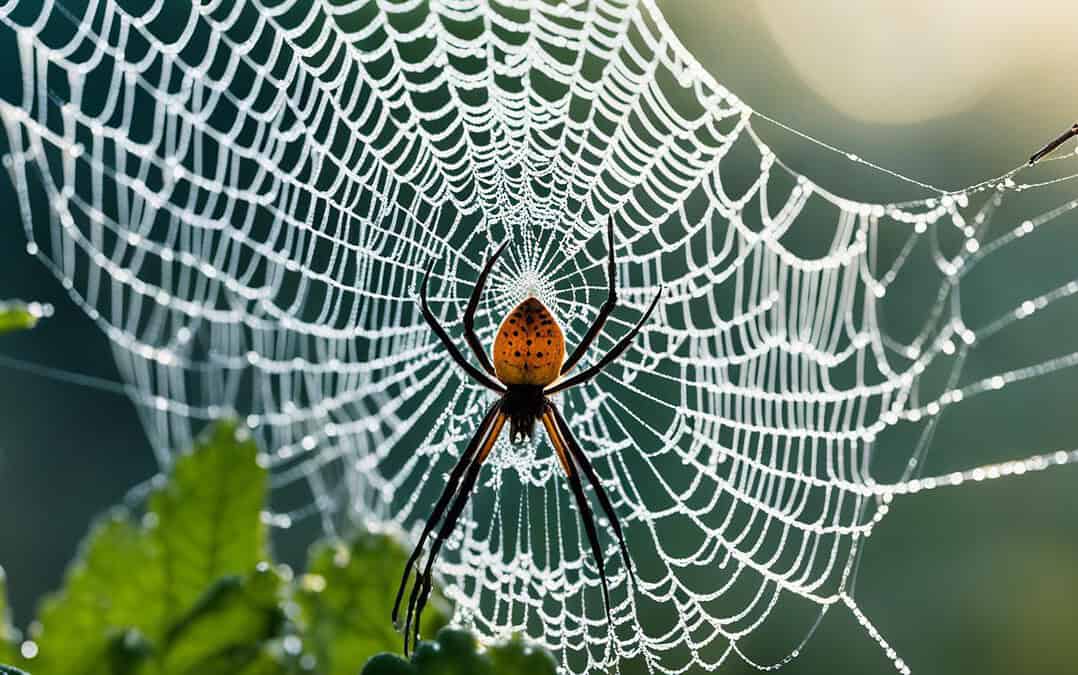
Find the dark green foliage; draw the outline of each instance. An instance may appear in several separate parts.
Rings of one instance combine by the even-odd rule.
[[[140,520],[119,508],[97,522],[68,571],[64,589],[44,600],[32,637],[39,645],[39,656],[28,663],[36,675],[91,673],[139,673],[234,672],[258,656],[260,642],[277,636],[283,623],[281,579],[267,562],[267,532],[261,516],[267,488],[267,473],[256,462],[257,449],[243,429],[225,421],[208,430],[191,452],[178,457],[169,479],[148,497],[146,514]],[[210,668],[215,663],[228,663],[228,668]]]
[[[386,653],[382,653],[371,657],[362,670],[361,675],[417,675],[418,671],[411,663],[394,654]]]
[[[33,662],[36,673],[88,673],[89,665],[115,656],[124,662],[118,642],[130,631],[155,637],[163,620],[161,596],[161,576],[154,552],[144,531],[133,523],[126,512],[117,511],[98,521],[82,546],[79,556],[69,568],[64,589],[46,599],[39,610],[38,625],[30,636],[39,644],[40,656]]]
[[[152,542],[161,567],[163,610],[168,625],[190,609],[210,585],[222,577],[247,573],[268,557],[266,527],[261,519],[267,490],[267,473],[256,461],[257,449],[246,430],[231,423],[218,423],[197,443],[195,450],[177,459],[171,478],[164,487],[154,492],[148,500]]]
[[[7,605],[6,578],[4,570],[0,566],[0,664],[14,661],[17,653],[18,634],[11,622],[10,612]]]
[[[518,635],[509,641],[501,643],[488,650],[488,654],[494,667],[494,672],[501,674],[538,675],[556,675],[557,663],[553,655],[541,647],[525,643]]]
[[[422,642],[418,645],[410,663],[399,657],[389,654],[380,654],[370,659],[365,666],[361,675],[556,675],[557,663],[549,652],[529,645],[517,638],[481,649],[474,635],[467,631],[443,627],[434,641]]]
[[[160,662],[161,672],[209,675],[241,672],[259,661],[266,644],[282,634],[286,623],[282,602],[285,582],[279,573],[267,564],[263,564],[247,577],[227,577],[216,582],[186,617],[170,629],[164,643],[165,647]]]
[[[312,548],[307,573],[294,580],[290,570],[271,561],[263,512],[269,479],[257,460],[258,450],[244,429],[229,421],[211,427],[192,451],[177,458],[171,474],[147,499],[142,517],[118,508],[96,522],[67,573],[63,589],[44,600],[29,636],[38,646],[38,656],[25,660],[18,651],[21,638],[9,621],[0,571],[0,663],[13,663],[36,675],[299,675],[307,672],[328,675],[355,675],[373,653],[401,648],[401,638],[389,621],[394,593],[406,560],[406,551],[388,534],[363,533],[350,540],[325,542]],[[423,626],[423,635],[439,634],[437,643],[422,643],[414,665],[386,654],[369,662],[380,673],[456,673],[542,675],[555,672],[549,654],[532,652],[519,643],[508,643],[480,653],[471,634],[443,629],[449,613],[444,600],[436,594]]]
[[[307,646],[316,657],[320,672],[330,675],[355,675],[358,666],[373,653],[400,648],[402,638],[390,622],[395,590],[399,582],[407,557],[406,551],[390,536],[383,534],[368,534],[349,543],[338,541],[325,542],[312,548],[307,574],[301,579],[296,595]],[[434,597],[422,625],[422,634],[433,635],[448,621],[444,600]]]
[[[39,317],[38,313],[32,311],[28,305],[20,302],[10,302],[0,301],[0,335],[10,332],[32,328],[37,322]]]

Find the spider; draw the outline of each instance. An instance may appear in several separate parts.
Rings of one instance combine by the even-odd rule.
[[[444,542],[452,532],[477,481],[480,469],[508,420],[513,444],[533,436],[536,421],[541,421],[565,473],[576,502],[599,574],[608,624],[611,620],[609,592],[593,516],[584,492],[580,473],[589,481],[613,529],[634,591],[637,583],[618,517],[592,466],[550,396],[591,380],[626,350],[654,310],[662,292],[661,288],[637,324],[607,353],[587,369],[561,380],[582,358],[617,305],[613,218],[607,221],[608,258],[607,263],[608,294],[594,321],[575,350],[565,359],[565,341],[561,327],[543,303],[532,295],[516,306],[502,321],[493,344],[493,364],[486,354],[474,330],[474,317],[487,277],[508,242],[503,243],[486,261],[471,295],[463,317],[464,338],[485,373],[467,361],[432,314],[427,299],[429,268],[422,284],[420,298],[423,317],[456,363],[477,383],[501,395],[490,408],[455,465],[412,554],[407,560],[391,616],[396,626],[406,584],[424,546],[439,520],[445,515],[421,574],[417,571],[409,598],[404,633],[404,652],[408,655],[410,634],[413,646],[418,641],[420,620],[431,590],[433,565]]]

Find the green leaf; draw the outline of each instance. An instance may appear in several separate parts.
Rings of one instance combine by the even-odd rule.
[[[149,497],[148,508],[150,521],[154,523],[153,538],[159,552],[164,580],[163,597],[165,618],[175,620],[189,612],[209,586],[221,577],[246,574],[267,557],[267,533],[262,514],[267,488],[267,471],[256,462],[257,447],[246,431],[232,422],[219,422],[200,438],[193,451],[177,458],[168,483]]]
[[[296,655],[286,653],[281,644],[281,640],[275,640],[263,644],[260,651],[254,659],[237,671],[233,671],[230,675],[298,675],[309,671],[300,666],[300,662]]]
[[[49,314],[51,310],[49,306],[36,303],[25,303],[16,301],[6,302],[0,301],[0,335],[10,332],[27,329],[34,327],[40,318]]]
[[[138,526],[127,512],[118,509],[95,525],[67,573],[63,590],[43,602],[33,637],[39,642],[39,656],[31,663],[35,675],[123,674],[158,669],[160,646],[177,635],[176,623],[190,620],[204,593],[221,577],[248,574],[267,556],[266,527],[261,516],[267,485],[266,471],[257,464],[255,444],[232,422],[215,424],[190,453],[179,456],[167,481],[148,498],[146,514]],[[235,619],[233,607],[221,604],[222,612]],[[231,619],[223,618],[224,626],[232,626]],[[197,625],[206,625],[204,615]]]
[[[233,671],[228,675],[288,675],[299,674],[301,670],[293,657],[283,654],[280,649],[272,644],[264,644],[255,658],[238,670]]]
[[[321,543],[311,550],[307,575],[301,578],[295,599],[301,610],[300,620],[305,629],[307,647],[316,658],[318,672],[328,675],[355,675],[361,665],[377,652],[400,649],[403,637],[394,629],[390,618],[395,595],[408,555],[394,538],[384,534],[362,533],[349,542],[335,541]],[[422,634],[433,635],[449,620],[445,601],[436,593],[428,605],[422,627]]]
[[[144,668],[153,654],[153,647],[138,630],[130,629],[117,632],[112,632],[100,664],[93,672],[105,672],[111,675],[139,675],[144,672]]]
[[[541,647],[527,643],[518,635],[510,640],[495,644],[487,652],[496,673],[510,675],[556,675],[557,669],[557,661],[549,651]]]
[[[217,582],[196,604],[189,614],[173,627],[167,636],[161,660],[161,671],[170,675],[234,675],[259,662],[266,663],[263,644],[280,635],[285,622],[284,611],[281,607],[285,581],[272,566],[263,563],[254,573],[244,578],[228,577]]]
[[[124,511],[118,510],[97,522],[82,545],[78,558],[68,569],[65,586],[61,592],[46,598],[39,611],[38,628],[31,635],[39,644],[39,656],[32,662],[35,673],[75,674],[97,672],[101,662],[110,660],[109,654],[115,653],[117,637],[129,629],[151,634],[161,624],[162,606],[160,600],[161,577],[159,564],[144,535]]]
[[[361,675],[557,675],[557,662],[547,650],[526,643],[518,637],[510,640],[496,643],[483,650],[479,649],[478,641],[472,633],[462,629],[444,628],[438,634],[435,641],[421,642],[413,655],[411,663],[391,654],[380,654],[369,660],[363,669]]]
[[[4,569],[0,566],[0,663],[9,663],[17,660],[18,653],[19,635],[12,623],[10,611],[7,603],[6,576]]]

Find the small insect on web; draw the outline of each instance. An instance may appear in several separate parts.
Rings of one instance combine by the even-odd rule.
[[[551,313],[538,299],[530,295],[506,315],[498,329],[493,348],[493,365],[474,330],[474,317],[489,273],[509,242],[503,243],[488,259],[480,273],[463,316],[464,338],[486,374],[476,369],[463,356],[428,307],[429,268],[421,287],[420,298],[423,316],[455,362],[476,382],[501,396],[490,408],[457,463],[405,567],[394,605],[392,620],[397,623],[399,609],[413,565],[449,503],[453,502],[434,541],[422,574],[418,574],[412,587],[404,629],[404,651],[409,654],[409,637],[418,642],[422,614],[432,588],[433,566],[443,542],[453,530],[472,491],[482,465],[492,449],[507,419],[510,423],[511,442],[520,443],[532,436],[535,422],[542,421],[570,485],[586,532],[600,579],[607,618],[610,622],[610,599],[604,563],[593,518],[579,475],[584,472],[614,530],[629,579],[636,584],[631,561],[617,514],[588,459],[553,401],[549,397],[589,381],[625,352],[653,312],[661,296],[661,288],[637,324],[591,367],[563,380],[581,360],[617,306],[614,222],[612,215],[607,221],[607,297],[583,339],[566,359],[563,332]]]

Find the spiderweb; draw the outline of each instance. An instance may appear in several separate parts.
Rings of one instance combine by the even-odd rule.
[[[481,485],[437,568],[461,621],[489,635],[523,631],[557,651],[565,671],[583,673],[632,659],[659,673],[716,667],[733,657],[763,668],[790,661],[833,605],[850,611],[902,672],[906,665],[857,606],[853,591],[859,553],[897,495],[1071,463],[1078,454],[1064,451],[932,477],[921,470],[942,413],[980,393],[1073,366],[1078,354],[1068,353],[983,377],[963,377],[967,357],[998,332],[1077,292],[1076,281],[1047,289],[977,324],[968,323],[960,297],[966,278],[982,263],[1075,208],[1074,201],[988,234],[989,217],[1018,187],[1011,174],[964,190],[900,204],[870,204],[845,199],[786,167],[756,135],[757,114],[708,75],[682,47],[651,0],[567,2],[262,2],[8,2],[0,4],[5,37],[18,43],[22,96],[0,104],[9,149],[3,160],[17,192],[29,245],[106,335],[163,467],[207,420],[238,413],[262,440],[275,481],[274,524],[317,516],[329,532],[350,526],[399,527],[414,537],[491,396],[462,377],[424,324],[414,301],[417,283],[430,268],[433,310],[459,339],[461,310],[485,255],[507,237],[512,242],[479,308],[480,337],[488,344],[503,313],[532,292],[555,311],[575,345],[605,297],[603,223],[614,213],[620,308],[598,341],[592,361],[630,327],[661,284],[666,289],[658,310],[632,349],[593,383],[560,396],[560,403],[617,506],[641,580],[641,594],[632,595],[612,537],[603,540],[612,586],[614,627],[606,627],[598,579],[557,463],[544,441],[496,448],[482,474]],[[757,649],[777,617],[802,617],[800,639],[784,633]],[[898,429],[909,439],[882,451],[882,438]]]

